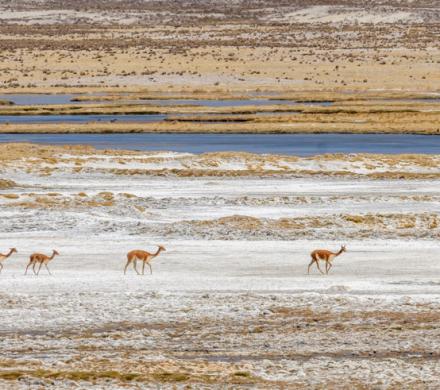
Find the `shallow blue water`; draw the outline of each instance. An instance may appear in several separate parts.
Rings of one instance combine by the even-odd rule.
[[[17,105],[33,105],[56,104],[70,104],[72,98],[80,95],[68,94],[7,94],[3,95],[0,95],[0,100],[7,100],[12,102]]]
[[[24,115],[20,116],[6,115],[0,115],[0,123],[44,123],[77,123],[100,122],[114,122],[118,121],[125,122],[155,122],[164,120],[167,115],[159,114],[134,115],[128,114],[126,115]]]
[[[139,102],[162,106],[175,105],[188,105],[212,107],[229,107],[248,106],[252,105],[256,106],[279,105],[277,104],[290,105],[303,105],[324,106],[328,106],[332,104],[332,102],[309,102],[303,103],[292,100],[266,99],[236,99],[214,100],[201,100],[181,99],[159,100],[140,100],[136,101]]]
[[[269,99],[261,97],[257,93],[250,94],[254,98],[246,99],[233,99],[209,100],[203,99],[199,100],[191,99],[155,99],[133,100],[132,103],[159,105],[159,106],[178,105],[190,105],[214,107],[255,105],[260,106],[278,104],[285,104],[296,105],[300,104],[322,106],[328,106],[334,103],[326,101],[308,102],[300,102],[293,100],[287,100],[277,99],[276,93],[273,93],[273,97]],[[106,94],[102,92],[101,93],[81,94],[0,94],[0,100],[6,100],[11,101],[17,105],[37,105],[60,104],[93,104],[102,103],[111,104],[111,101],[72,101],[73,98],[80,96],[96,96]],[[425,99],[421,98],[405,99],[379,99],[376,101],[394,102],[392,101],[411,103],[411,102],[424,103],[439,103],[440,97],[433,97]],[[262,92],[261,94],[266,96],[271,94],[268,92]],[[112,103],[118,103],[123,101],[116,101]],[[168,95],[166,92],[162,95]],[[170,94],[175,94],[171,91]]]
[[[384,153],[388,154],[409,153],[440,154],[440,136],[408,135],[360,134],[217,134],[142,134],[0,134],[0,142],[28,142],[50,144],[88,144],[100,149],[123,149],[156,151],[163,150],[180,152],[199,153],[221,151],[241,151],[255,153],[285,154],[305,156],[326,153]]]
[[[212,100],[177,99],[150,99],[130,101],[131,103],[157,105],[161,106],[178,105],[189,105],[213,107],[241,106],[254,105],[259,106],[281,104],[285,104],[296,105],[301,104],[327,106],[333,104],[330,102],[316,102],[302,103],[291,100],[267,99],[234,99]],[[5,94],[0,96],[0,100],[6,100],[11,101],[17,105],[39,105],[62,104],[111,104],[113,102],[99,101],[71,101],[75,97],[88,95],[74,94]],[[119,103],[124,101],[115,101],[114,103]],[[95,96],[99,94],[92,94],[89,96]]]

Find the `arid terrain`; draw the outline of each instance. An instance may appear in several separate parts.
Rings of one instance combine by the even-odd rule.
[[[12,133],[35,132],[186,132],[291,133],[314,132],[404,133],[439,134],[440,92],[440,50],[437,37],[440,32],[440,12],[435,1],[370,1],[367,6],[358,1],[284,1],[265,0],[257,2],[237,1],[99,1],[12,1],[0,3],[0,132]],[[68,104],[11,105],[11,94],[77,93]],[[188,99],[211,100],[248,99],[248,104],[239,108],[231,104],[200,108],[184,101]],[[92,115],[144,115],[127,125],[128,118],[92,119]],[[25,123],[16,116],[32,116],[61,115],[57,121],[49,118],[42,124],[28,118]],[[80,123],[70,124],[67,115],[89,115]],[[268,99],[266,106],[256,106],[252,99]],[[150,114],[166,115],[160,120],[148,120]],[[332,106],[307,106],[311,102],[323,102]],[[179,101],[158,105],[154,99]],[[289,105],[289,100],[298,102],[298,106]]]
[[[439,387],[438,325],[440,264],[435,260],[440,234],[439,155],[328,155],[305,157],[227,153],[202,154],[100,150],[82,146],[51,146],[24,144],[0,145],[0,182],[1,248],[16,247],[19,251],[6,260],[0,278],[1,325],[0,386],[7,388],[175,388],[217,388],[223,385],[236,388],[433,388]],[[152,264],[154,274],[136,275],[131,266],[124,277],[123,270],[128,250],[140,247],[154,252],[158,243],[168,248]],[[321,275],[315,267],[307,276],[310,250],[321,246],[336,250],[344,243],[349,250],[335,260],[330,275]],[[53,248],[61,253],[49,265],[52,276],[43,268],[39,276],[23,273],[32,250],[50,254]]]
[[[49,1],[16,0],[2,3],[0,13],[1,87],[10,90],[32,90],[82,87],[100,89],[192,91],[198,89],[209,91],[283,90],[349,90],[383,90],[438,91],[440,76],[438,69],[440,58],[438,36],[440,32],[440,13],[437,2],[432,0],[415,1],[403,0],[362,2],[353,0],[263,1],[256,2],[236,1],[116,1]]]
[[[125,0],[0,0],[0,253],[14,252],[6,260],[0,255],[0,389],[414,389],[440,389],[440,290],[438,257],[440,232],[440,154],[436,154],[440,121],[440,9],[436,0],[258,0]],[[343,152],[293,155],[286,147],[286,155],[276,151],[245,153],[231,138],[217,151],[200,139],[209,132],[218,137],[254,137],[241,140],[256,145],[255,137],[296,137],[306,132],[307,137],[330,136],[317,152],[345,137]],[[307,274],[311,250],[321,247],[336,251],[344,244],[348,250],[335,259],[329,275],[323,275],[314,267]],[[129,249],[155,251],[160,244],[166,248],[140,276],[131,266],[123,275]],[[207,151],[176,151],[177,139],[161,141],[159,133],[189,133],[195,145],[207,145]],[[24,272],[32,252],[50,255],[54,249],[60,253],[38,274]],[[148,139],[133,139],[113,148],[101,137],[149,137],[151,132],[162,149],[148,149]],[[350,150],[350,142],[369,136],[367,154]],[[80,145],[84,133],[122,133],[118,134],[88,134],[97,146]],[[398,148],[410,136],[420,149]],[[60,139],[73,135],[75,145],[60,145]],[[381,144],[388,155],[374,151]]]

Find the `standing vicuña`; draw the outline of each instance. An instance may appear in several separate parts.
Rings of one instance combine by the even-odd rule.
[[[150,263],[152,259],[159,255],[161,251],[166,251],[165,247],[158,245],[158,250],[153,254],[143,250],[133,250],[127,253],[127,262],[124,269],[124,275],[130,263],[132,263],[134,269],[138,275],[140,274],[137,269],[136,264],[137,260],[143,261],[142,270],[142,276],[144,273],[145,264],[149,265],[151,275],[152,273],[152,268]]]
[[[2,262],[4,261],[12,255],[12,253],[17,253],[17,252],[16,248],[10,248],[10,249],[9,253],[5,254],[1,254],[0,252],[0,272],[2,271],[3,267],[3,266]]]
[[[56,250],[52,250],[54,251],[50,257],[46,255],[38,253],[34,253],[30,256],[30,260],[27,266],[25,271],[25,275],[27,274],[28,268],[32,265],[33,272],[38,275],[40,271],[43,264],[44,264],[46,268],[50,275],[51,275],[51,273],[49,269],[47,264],[57,255],[59,255],[59,254]],[[35,267],[39,262],[39,267],[37,272],[35,271]]]
[[[330,251],[321,249],[315,250],[311,253],[311,257],[312,259],[308,267],[308,273],[309,275],[310,267],[314,264],[312,263],[316,263],[318,269],[323,275],[323,273],[319,265],[319,261],[324,261],[326,264],[326,273],[327,275],[329,271],[332,266],[332,262],[335,258],[341,254],[346,251],[346,249],[345,245],[342,245],[339,251],[335,253]]]

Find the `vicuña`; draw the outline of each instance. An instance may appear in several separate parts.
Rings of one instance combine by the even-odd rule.
[[[328,250],[321,249],[315,250],[311,253],[311,261],[308,267],[308,274],[309,274],[311,266],[315,263],[319,271],[324,274],[319,265],[319,261],[324,261],[326,268],[326,273],[327,275],[332,266],[332,262],[335,258],[347,250],[345,245],[341,245],[340,251],[336,252],[332,252]]]
[[[38,253],[34,253],[30,256],[30,260],[27,266],[25,272],[25,276],[27,273],[28,269],[32,264],[32,269],[34,273],[34,274],[38,275],[40,271],[43,264],[47,270],[50,275],[51,275],[51,273],[48,267],[48,263],[53,260],[54,257],[60,254],[55,250],[53,250],[52,256],[48,256],[44,254]],[[37,273],[35,269],[35,268],[38,263],[39,267]]]
[[[150,270],[150,274],[152,274],[152,268],[150,263],[153,259],[159,255],[161,251],[166,251],[165,247],[161,245],[158,245],[158,250],[154,253],[150,253],[146,251],[142,250],[133,250],[127,253],[127,262],[124,269],[124,274],[126,274],[127,267],[132,263],[134,269],[139,276],[139,273],[136,266],[137,260],[142,261],[142,275],[144,275],[145,263],[149,266]]]

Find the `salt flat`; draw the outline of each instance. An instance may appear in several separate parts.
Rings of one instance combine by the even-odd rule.
[[[239,387],[323,387],[348,388],[373,385],[382,388],[405,385],[415,388],[438,387],[438,315],[440,307],[440,263],[435,259],[438,251],[440,180],[405,177],[406,172],[436,174],[435,157],[352,156],[348,159],[339,155],[298,160],[281,157],[232,154],[207,156],[79,150],[66,155],[64,147],[49,149],[42,145],[29,154],[27,145],[17,154],[10,145],[1,170],[4,188],[0,191],[1,251],[14,246],[19,251],[6,260],[0,278],[1,325],[0,386],[19,388],[108,388],[169,388],[184,383],[199,388],[227,385]],[[154,251],[159,243],[168,249],[153,261],[153,274],[136,275],[131,267],[123,274],[127,251],[138,248]],[[346,243],[348,251],[336,259],[329,275],[321,275],[314,266],[307,276],[310,251],[316,248],[336,249]],[[49,254],[53,248],[61,253],[50,262],[51,275],[43,268],[39,276],[24,272],[30,253],[37,251]],[[183,177],[160,169],[181,164],[183,170],[203,166],[197,177]],[[371,172],[380,169],[385,174],[395,170],[404,178],[387,180],[371,177]],[[260,173],[234,177],[234,172],[260,164]],[[321,168],[320,174],[291,170],[294,164]],[[291,164],[290,170],[271,174],[273,165]],[[116,166],[131,164],[139,171],[114,171]],[[349,174],[333,173],[343,164]]]
[[[410,378],[416,388],[419,383],[435,385],[438,379],[436,314],[440,306],[439,264],[431,263],[428,268],[420,259],[431,255],[439,245],[435,242],[357,241],[349,242],[349,252],[337,260],[330,276],[319,275],[315,269],[310,276],[306,276],[307,250],[318,245],[335,246],[335,243],[312,241],[169,241],[165,243],[168,249],[153,265],[153,275],[137,276],[131,269],[125,277],[122,272],[125,249],[140,246],[141,238],[107,236],[101,239],[63,238],[56,235],[33,234],[27,239],[14,234],[5,236],[22,248],[1,276],[0,298],[3,304],[1,331],[2,362],[18,370],[22,379],[16,388],[41,385],[57,388],[81,386],[94,387],[90,380],[100,372],[107,372],[94,386],[117,386],[121,382],[106,371],[137,374],[141,383],[161,383],[164,387],[177,374],[199,386],[227,383],[236,385],[279,386],[288,384],[292,386],[335,385],[339,379],[351,385],[368,381],[385,386],[396,385]],[[23,255],[41,244],[43,240],[59,246],[62,255],[50,265],[53,275],[22,275],[26,260]],[[137,387],[136,382],[123,380],[124,386]],[[349,380],[344,377],[352,370],[356,370]],[[170,377],[160,378],[164,371]]]

